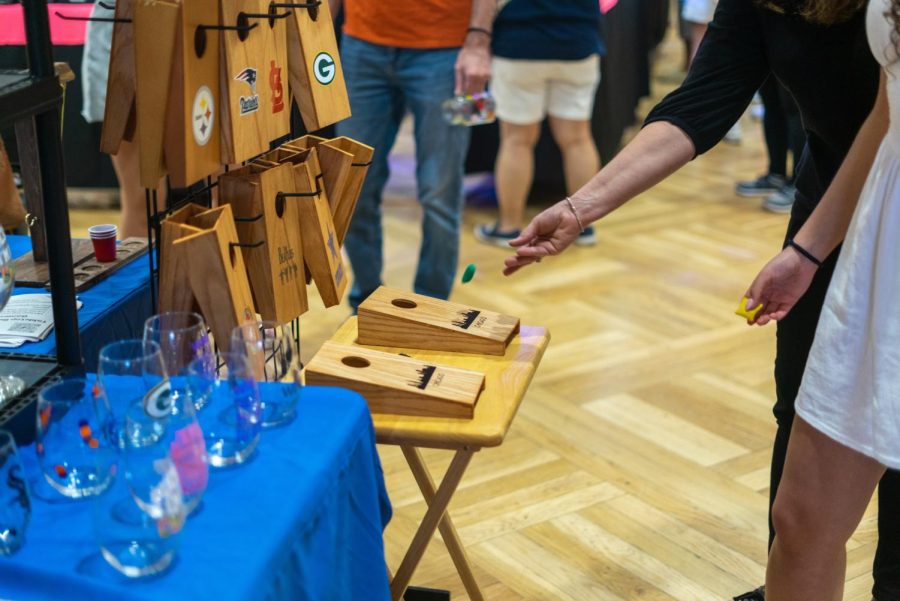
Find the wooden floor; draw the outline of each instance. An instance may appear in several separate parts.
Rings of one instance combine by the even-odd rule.
[[[553,335],[549,350],[504,446],[477,454],[450,508],[488,600],[725,600],[762,583],[766,556],[768,473],[772,436],[774,328],[748,328],[732,311],[757,270],[779,249],[787,218],[760,211],[759,202],[734,196],[734,181],[757,176],[764,165],[759,124],[745,119],[743,145],[718,147],[599,224],[597,248],[575,249],[508,279],[500,274],[506,252],[476,243],[470,231],[477,223],[494,219],[491,210],[466,210],[460,264],[477,263],[475,280],[456,288],[453,299],[520,316],[523,323],[547,326]],[[386,284],[410,289],[419,239],[419,215],[407,172],[392,180],[386,210]],[[385,538],[389,564],[395,569],[426,507],[398,449],[383,446],[380,450],[394,513]],[[868,601],[876,515],[872,507],[850,543],[846,600]],[[468,599],[440,539],[436,537],[414,577],[414,585],[451,589],[454,600]],[[345,308],[312,311],[302,318],[303,357],[307,360],[349,314]],[[449,462],[449,452],[424,453],[433,471],[441,474]],[[655,88],[657,96],[674,76],[664,69],[678,60],[669,56]],[[72,220],[76,227],[92,218],[81,213]],[[397,149],[407,152],[410,140],[402,139]],[[668,43],[665,53],[679,49]]]

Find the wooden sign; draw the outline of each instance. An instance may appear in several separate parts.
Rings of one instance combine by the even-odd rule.
[[[349,117],[351,113],[328,1],[315,6],[308,8],[295,8],[287,23],[288,29],[287,34],[291,93],[297,101],[303,122],[308,131],[315,131]]]
[[[219,25],[219,0],[190,0],[183,3],[175,42],[165,136],[165,161],[173,187],[186,187],[215,172],[220,169],[220,116],[219,112],[220,54],[220,32],[206,27]]]
[[[326,342],[304,370],[307,385],[343,387],[356,391],[365,398],[372,413],[384,413],[421,416],[471,419],[479,396],[484,387],[485,377],[482,373],[432,364],[416,359],[355,346]]]
[[[189,279],[192,291],[197,300],[204,318],[213,333],[218,348],[226,352],[229,348],[231,332],[239,324],[257,319],[250,290],[245,263],[237,245],[239,241],[230,205],[226,204],[194,216],[190,222],[202,231],[181,238],[173,244],[187,261]]]
[[[257,309],[264,319],[286,323],[309,310],[304,270],[303,247],[298,199],[280,197],[279,192],[291,192],[296,188],[291,164],[277,165],[268,169],[254,164],[223,175],[219,178],[220,202],[232,205],[245,261],[248,267],[251,285]]]
[[[498,355],[505,355],[506,347],[519,330],[519,319],[514,317],[402,291],[380,287],[358,307],[358,344]]]
[[[289,82],[287,33],[289,17],[260,20],[260,28],[264,36],[264,55],[263,63],[264,71],[260,73],[261,80],[262,100],[261,110],[267,114],[266,122],[268,127],[265,139],[270,142],[286,136],[290,133],[290,118],[291,106]],[[284,14],[295,9],[279,9],[269,8],[270,3],[260,0],[261,13],[269,13]]]
[[[336,200],[332,198],[332,213],[339,244],[343,245],[346,234],[352,219],[366,174],[373,159],[374,152],[373,148],[347,137],[340,137],[327,141],[327,146],[352,154],[351,164],[343,190]]]
[[[180,3],[163,0],[135,0],[133,20],[136,87],[136,118],[139,148],[140,182],[142,187],[156,189],[159,181],[166,173],[163,160],[164,124],[167,118],[166,111],[171,81],[171,65],[173,61],[177,29],[179,23]]]
[[[116,22],[113,26],[106,96],[108,100],[105,105],[100,147],[101,152],[112,155],[117,154],[122,140],[132,140],[135,126],[135,62],[133,30],[132,23]],[[133,18],[132,0],[122,0],[115,3],[114,18],[128,20]]]
[[[336,205],[343,196],[351,171],[353,160],[353,154],[342,149],[331,141],[324,138],[312,135],[306,135],[287,142],[282,148],[305,150],[316,148],[322,172],[325,188],[333,216]]]
[[[201,232],[199,228],[190,225],[191,219],[208,209],[198,204],[188,204],[170,215],[161,223],[160,230],[159,301],[159,312],[182,311],[188,312],[196,310],[197,306],[189,281],[187,262],[173,242],[185,236]]]
[[[293,167],[296,191],[309,196],[292,199],[299,205],[304,260],[325,306],[330,307],[340,303],[347,286],[348,280],[332,220],[326,192],[322,183],[322,174],[317,152],[314,148],[309,151],[306,161]]]

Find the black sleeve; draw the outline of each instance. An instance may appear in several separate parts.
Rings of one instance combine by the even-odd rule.
[[[720,0],[714,16],[686,78],[680,87],[666,96],[648,115],[644,125],[658,121],[668,121],[681,129],[692,139],[697,154],[702,154],[719,142],[733,124],[738,120],[769,73],[759,18],[752,0]]]

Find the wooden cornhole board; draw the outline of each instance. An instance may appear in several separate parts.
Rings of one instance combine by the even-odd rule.
[[[326,342],[306,368],[306,384],[313,385],[345,387],[360,393],[366,400],[372,412],[433,417],[472,418],[478,398],[484,387],[485,376],[481,373],[434,364],[402,356],[364,348]]]
[[[117,154],[122,140],[132,140],[135,128],[135,68],[134,31],[131,23],[114,22],[110,51],[110,65],[108,73],[106,97],[112,100],[105,105],[100,147],[101,152],[112,155]],[[115,2],[114,18],[128,20],[133,18],[132,1]]]
[[[243,255],[248,268],[253,295],[258,310],[264,319],[285,322],[291,321],[308,310],[308,301],[304,271],[303,244],[300,223],[300,207],[296,199],[289,198],[279,199],[278,192],[290,192],[296,187],[292,165],[286,164],[266,167],[253,163],[241,169],[224,174],[219,178],[220,202],[232,204]]]
[[[234,244],[239,242],[232,214],[231,206],[227,204],[198,214],[191,219],[193,225],[202,231],[177,239],[173,245],[186,261],[191,289],[198,302],[203,316],[212,331],[219,349],[228,352],[231,332],[239,324],[257,319],[242,254]]]
[[[198,233],[202,230],[189,224],[192,218],[208,210],[205,206],[189,204],[169,215],[161,224],[160,242],[159,313],[177,311],[188,312],[197,310],[197,302],[191,289],[186,260],[174,245],[175,241],[185,236]]]
[[[294,8],[291,16],[287,18],[287,34],[291,93],[297,101],[303,122],[308,131],[314,131],[349,117],[351,113],[331,14],[328,2],[322,2],[308,8]]]
[[[342,192],[337,199],[331,199],[332,213],[339,244],[342,245],[357,205],[358,198],[369,167],[373,159],[374,152],[373,148],[347,137],[338,137],[326,142],[326,145],[351,154],[352,158],[350,169]]]
[[[323,176],[323,180],[333,217],[335,206],[343,196],[351,172],[353,160],[353,154],[339,148],[332,144],[330,140],[312,135],[306,135],[286,143],[282,148],[293,149],[300,151],[316,148]]]
[[[365,300],[358,308],[359,343],[367,345],[401,347],[431,350],[476,353],[490,355],[503,355],[509,343],[519,330],[519,318],[385,287],[380,287]]]

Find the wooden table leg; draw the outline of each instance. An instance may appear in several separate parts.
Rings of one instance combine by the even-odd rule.
[[[474,451],[466,447],[456,451],[453,459],[440,485],[429,503],[428,508],[398,569],[391,583],[391,595],[392,601],[399,601],[408,586],[414,571],[422,557],[434,533],[445,514],[448,504],[456,490],[467,467],[472,458]],[[402,447],[405,453],[407,447]]]
[[[449,513],[445,512],[439,523],[439,530],[471,601],[485,601],[476,581],[466,553]],[[403,446],[401,448],[427,504],[431,504],[435,494],[435,486],[432,478],[425,464],[420,451],[416,448]]]

